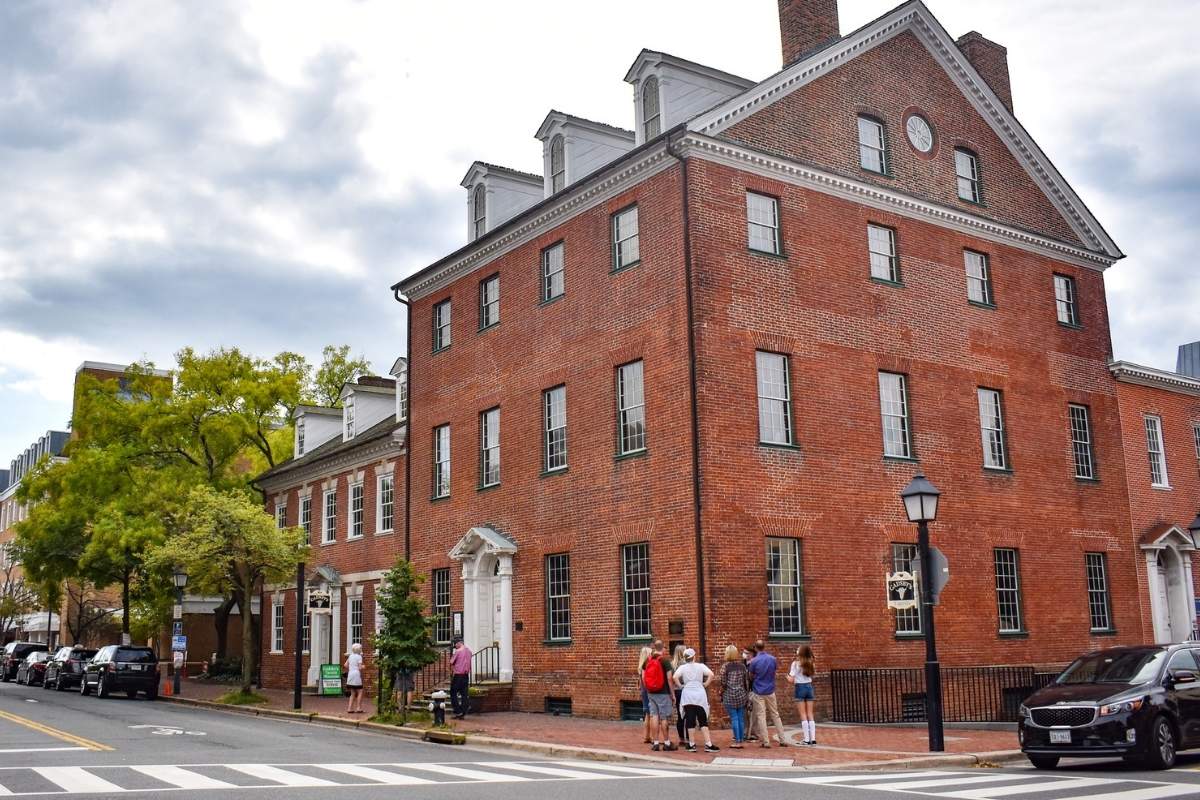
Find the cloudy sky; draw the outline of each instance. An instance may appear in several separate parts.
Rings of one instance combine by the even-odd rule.
[[[236,345],[262,355],[289,348],[315,357],[324,343],[350,343],[383,371],[403,349],[403,316],[386,287],[462,243],[465,237],[465,195],[457,183],[475,158],[540,172],[542,151],[532,135],[550,107],[631,128],[633,99],[622,75],[643,45],[758,80],[780,66],[775,0],[678,3],[647,0],[416,3],[399,0],[249,2],[245,0],[58,2],[1,1],[0,6],[0,463],[4,464],[42,432],[67,424],[73,369],[85,359],[125,363],[145,357],[167,366],[178,347]],[[1106,274],[1116,356],[1172,369],[1176,344],[1199,339],[1200,161],[1194,155],[1200,116],[1200,51],[1191,39],[1200,17],[1196,0],[1007,0],[1003,3],[927,0],[953,36],[974,29],[1008,46],[1016,108],[1024,123],[1130,256]],[[889,10],[899,0],[841,0],[843,32]]]

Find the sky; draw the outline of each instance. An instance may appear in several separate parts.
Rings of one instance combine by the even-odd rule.
[[[84,359],[123,363],[145,358],[166,367],[181,347],[235,346],[266,357],[286,348],[317,359],[324,344],[349,344],[383,374],[404,348],[404,316],[387,287],[466,242],[466,197],[458,183],[475,158],[541,173],[541,146],[533,136],[549,108],[632,128],[632,92],[621,78],[643,46],[758,80],[779,69],[777,4],[772,0],[672,3],[647,0],[415,3],[401,0],[58,2],[1,1],[0,6],[0,466],[48,429],[67,427],[74,370]],[[1007,46],[1016,111],[1023,123],[1129,256],[1106,273],[1114,352],[1118,358],[1173,370],[1177,344],[1200,339],[1200,213],[1200,161],[1194,154],[1200,115],[1200,52],[1191,39],[1200,19],[1197,0],[1007,0],[1002,3],[926,0],[954,37],[973,29]],[[841,0],[841,28],[847,32],[891,9],[899,0]]]

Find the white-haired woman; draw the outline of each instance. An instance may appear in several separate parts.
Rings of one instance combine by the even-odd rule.
[[[363,713],[362,703],[363,697],[363,667],[362,646],[358,643],[354,643],[344,665],[347,676],[346,685],[350,693],[348,703],[347,714]]]

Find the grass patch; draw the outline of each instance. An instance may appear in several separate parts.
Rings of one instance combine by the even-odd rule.
[[[405,724],[405,716],[399,712],[391,712],[393,713],[375,714],[367,720],[371,722],[388,725],[401,726]],[[429,727],[431,720],[431,716],[428,712],[410,711],[407,716],[407,724],[420,727]]]
[[[217,698],[215,702],[223,704],[234,705],[256,705],[265,704],[270,701],[267,697],[251,692],[246,692],[239,689],[228,693]]]

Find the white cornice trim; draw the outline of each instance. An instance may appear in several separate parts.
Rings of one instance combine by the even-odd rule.
[[[392,457],[395,462],[405,453],[405,444],[389,434],[362,447],[357,447],[329,458],[319,459],[310,464],[258,481],[259,486],[266,492],[290,491],[306,484],[315,484],[319,482],[323,490],[328,488],[328,479],[345,473],[357,471],[380,461],[381,457]]]
[[[934,224],[980,238],[1016,247],[1078,266],[1102,271],[1112,264],[1114,259],[1088,250],[951,208],[924,201],[905,194],[841,176],[727,141],[691,133],[681,140],[678,152],[685,157],[696,157],[843,198],[854,202]]]
[[[1109,364],[1110,371],[1116,380],[1127,383],[1143,385],[1189,395],[1200,397],[1200,380],[1176,373],[1144,366],[1125,361],[1114,361]]]

